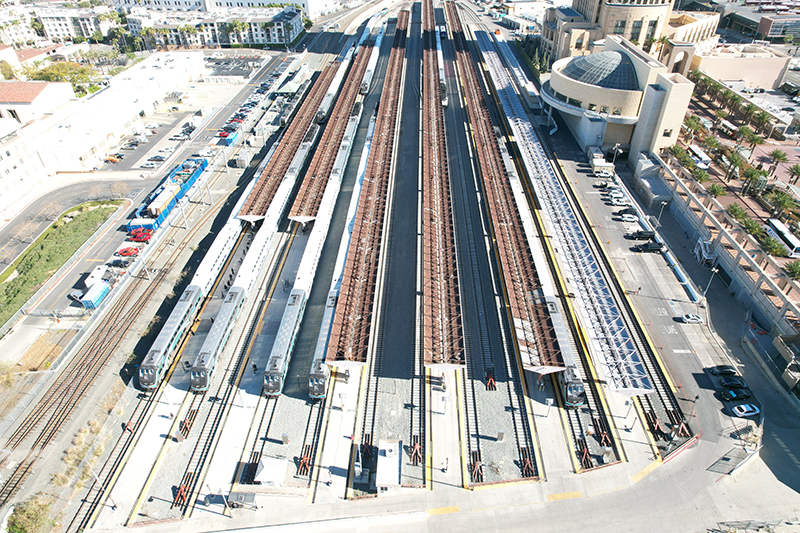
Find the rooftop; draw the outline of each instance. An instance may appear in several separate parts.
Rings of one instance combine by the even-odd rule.
[[[0,101],[8,103],[32,103],[46,87],[49,82],[41,81],[24,82],[16,81],[5,81],[0,83]]]
[[[609,89],[632,91],[640,90],[635,70],[629,57],[618,51],[605,51],[595,54],[576,57],[570,60],[560,72],[565,76],[580,82]]]

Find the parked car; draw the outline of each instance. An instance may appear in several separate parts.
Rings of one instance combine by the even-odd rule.
[[[105,158],[105,162],[108,163],[117,163],[121,160],[120,159],[114,156],[113,156],[110,155]]]
[[[228,137],[230,132],[223,130],[218,133],[218,135],[219,137],[224,138]]]
[[[629,223],[633,222],[637,222],[640,218],[634,214],[630,214],[626,213],[621,215],[621,221]]]
[[[137,146],[129,144],[126,144],[120,147],[123,150],[135,150]]]
[[[126,268],[130,265],[129,261],[124,260],[120,259],[116,259],[107,263],[107,267],[108,266],[116,268]]]
[[[737,371],[733,366],[729,365],[719,365],[709,369],[710,373],[714,375],[737,375]]]
[[[663,243],[653,242],[645,242],[647,243],[640,244],[633,247],[634,251],[639,252],[651,252],[653,253],[662,251],[664,247]]]
[[[746,384],[742,378],[738,376],[733,376],[727,375],[722,377],[720,381],[723,387],[730,389],[735,388],[746,388]]]
[[[599,170],[595,172],[595,176],[601,178],[610,178],[614,176],[613,172],[606,170]]]
[[[156,155],[151,156],[148,160],[151,161],[162,162],[166,160],[166,158],[165,156],[156,154]]]
[[[695,314],[684,314],[681,318],[681,322],[689,324],[702,324],[704,321],[699,315]]]
[[[82,298],[84,293],[80,290],[73,290],[68,294],[68,298],[73,301],[80,302],[81,298]]]
[[[159,150],[157,150],[161,153],[171,154],[174,153],[175,149],[175,147],[173,146],[169,146],[162,148]]]
[[[146,228],[136,228],[132,230],[131,230],[130,234],[133,235],[144,234],[142,233],[149,234],[153,234],[154,230]]]
[[[751,394],[748,390],[740,388],[734,388],[732,389],[724,390],[721,394],[722,399],[725,401],[737,401],[746,399],[750,398]]]
[[[758,415],[760,411],[758,407],[752,404],[741,404],[733,407],[732,410],[735,416],[743,418]]]
[[[110,154],[110,155],[119,159],[119,160],[123,160],[125,156],[124,154],[118,153],[112,153],[114,154]]]
[[[157,163],[150,161],[152,162],[146,162],[140,165],[140,168],[154,169],[158,168],[159,165]]]
[[[616,214],[621,216],[622,215],[629,214],[636,215],[638,214],[635,208],[631,206],[622,209],[617,212]]]
[[[152,235],[143,233],[143,234],[136,235],[129,238],[130,242],[144,243],[149,242],[149,241],[152,237]]]
[[[184,134],[178,134],[169,138],[169,140],[176,141],[185,141],[189,139],[189,136]]]
[[[129,247],[118,250],[115,255],[123,257],[136,257],[139,253],[139,248],[133,247]]]

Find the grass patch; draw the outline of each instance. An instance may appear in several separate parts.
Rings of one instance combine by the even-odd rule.
[[[100,431],[102,425],[96,420],[90,420],[85,427],[81,428],[72,440],[72,445],[69,449],[65,451],[62,459],[65,465],[64,469],[53,476],[52,483],[57,486],[66,486],[79,469],[83,460],[86,456],[95,438]],[[86,459],[93,463],[102,455],[104,444],[98,444],[91,458]],[[82,486],[86,479],[85,473],[89,475],[90,471],[84,467],[79,476],[78,483]]]
[[[5,323],[40,288],[42,284],[66,262],[107,219],[122,204],[121,200],[100,202],[88,202],[69,210],[62,215],[13,263],[0,275],[0,324]],[[14,272],[18,274],[12,279],[8,280]]]

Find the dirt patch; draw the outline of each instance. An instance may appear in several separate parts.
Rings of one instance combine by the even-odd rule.
[[[14,270],[5,281],[2,282],[5,283],[6,283],[11,281],[15,279],[19,274],[20,273],[16,270]]]
[[[17,364],[16,371],[39,371],[48,369],[53,360],[60,354],[77,332],[74,330],[59,330],[55,331],[49,331],[40,336],[26,352]]]

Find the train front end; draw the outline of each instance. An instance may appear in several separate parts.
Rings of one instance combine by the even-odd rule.
[[[209,386],[209,373],[204,367],[193,367],[190,374],[190,390],[193,392],[204,392],[208,390]]]
[[[283,387],[283,376],[278,371],[266,371],[264,377],[264,382],[262,391],[265,396],[270,397],[276,397],[280,395]]]

